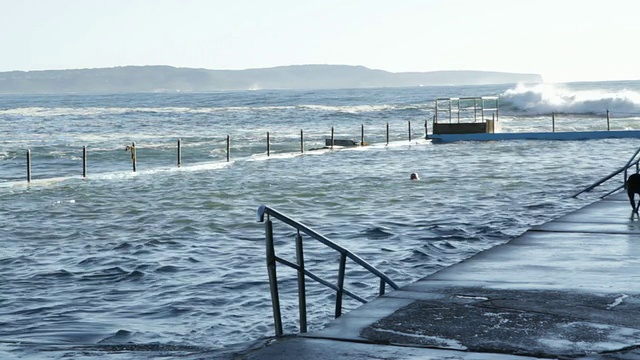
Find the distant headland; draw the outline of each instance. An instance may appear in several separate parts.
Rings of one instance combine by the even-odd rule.
[[[529,74],[482,71],[461,71],[401,72],[397,73],[371,69],[361,66],[337,65],[292,65],[278,67],[242,70],[217,70],[186,68],[178,68],[170,66],[130,66],[107,68],[67,70],[22,71],[0,72],[0,94],[99,93],[154,92],[198,92],[236,90],[360,88],[463,85],[505,84],[522,82],[533,83],[543,82],[539,74]]]

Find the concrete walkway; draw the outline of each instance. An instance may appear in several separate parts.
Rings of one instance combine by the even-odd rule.
[[[502,359],[559,358],[610,359],[640,359],[640,219],[630,219],[631,209],[625,194],[615,195],[530,230],[506,244],[494,247],[362,306],[331,322],[322,330],[304,335],[278,339],[260,348],[235,355],[243,359]]]

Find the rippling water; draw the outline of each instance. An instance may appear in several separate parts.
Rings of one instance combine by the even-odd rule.
[[[502,95],[511,86],[352,90],[235,92],[204,94],[155,94],[0,97],[0,113],[0,358],[49,359],[123,359],[169,357],[213,358],[228,346],[273,335],[273,325],[265,264],[263,224],[256,222],[256,208],[263,203],[293,216],[374,264],[402,286],[509,239],[530,228],[595,200],[604,190],[573,199],[570,195],[623,165],[640,143],[634,139],[579,141],[511,141],[433,145],[424,140],[424,121],[432,116],[432,99],[439,96]],[[318,328],[331,319],[333,296],[318,285],[309,284],[310,328]],[[279,268],[283,281],[281,291],[286,332],[297,332],[297,305],[294,272]],[[548,115],[531,114],[512,97],[510,110],[504,112],[505,127],[517,130],[548,126]],[[313,243],[307,243],[308,267],[335,278],[338,257]],[[359,139],[362,124],[370,146],[355,149],[309,151],[322,146],[333,125],[337,138]],[[559,126],[574,128],[602,126],[602,114],[593,111],[565,116]],[[348,272],[347,287],[370,298],[378,284],[354,269]],[[285,231],[276,232],[279,253],[291,255],[293,238]],[[138,148],[138,171],[133,173],[125,146],[135,141]],[[636,114],[618,115],[615,126],[638,128]],[[32,149],[33,182],[25,184],[26,148]],[[82,145],[89,147],[88,179],[81,179]],[[603,91],[618,93],[634,84],[597,85]],[[183,142],[183,167],[176,167],[176,139]],[[304,129],[306,153],[299,154],[300,129]],[[226,161],[226,135],[231,136],[231,162]],[[266,157],[266,131],[271,137],[271,156]],[[390,122],[391,144],[386,144],[385,123]],[[419,172],[421,181],[408,181],[410,172]],[[412,121],[412,142],[408,141],[408,121]],[[358,305],[347,301],[347,310]]]

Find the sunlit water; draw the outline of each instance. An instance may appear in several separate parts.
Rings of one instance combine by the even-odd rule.
[[[256,220],[256,208],[264,203],[292,216],[363,257],[402,286],[519,235],[527,229],[592,202],[608,188],[573,199],[572,194],[622,166],[640,144],[640,140],[462,142],[436,145],[424,140],[424,121],[433,117],[433,98],[445,96],[501,95],[504,131],[550,130],[550,111],[557,111],[556,130],[606,129],[606,110],[610,108],[612,129],[640,129],[639,82],[572,84],[565,87],[505,86],[305,91],[259,91],[200,94],[133,94],[78,96],[0,96],[0,358],[49,359],[128,359],[165,357],[214,358],[229,346],[274,335],[265,262],[264,225]],[[279,268],[285,332],[297,333],[297,303],[294,272]],[[315,330],[331,319],[333,294],[309,282],[310,324]],[[311,270],[335,279],[338,256],[309,241],[307,264]],[[367,298],[374,296],[378,283],[354,268],[347,272],[347,288]],[[320,150],[333,127],[337,138],[360,139],[363,124],[368,147],[330,151]],[[276,225],[277,252],[293,261],[293,236]],[[134,142],[137,147],[137,172],[132,172],[131,157],[124,147]],[[26,149],[32,152],[32,183],[26,183]],[[88,178],[82,179],[82,146],[88,149]],[[182,140],[182,167],[177,168],[177,138]],[[231,139],[230,162],[226,162],[226,135]],[[300,129],[305,135],[305,153],[300,155]],[[410,172],[420,173],[420,181],[409,181]],[[390,127],[390,144],[386,144],[386,122]],[[271,143],[269,157],[265,143],[268,131]],[[346,301],[347,311],[359,305]],[[412,125],[412,141],[408,140],[409,121]]]

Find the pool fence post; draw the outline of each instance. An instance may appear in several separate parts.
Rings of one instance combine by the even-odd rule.
[[[31,152],[29,148],[27,151],[27,182],[30,183],[31,181]]]
[[[267,156],[270,156],[270,134],[267,130]]]
[[[177,141],[177,166],[180,167],[181,167],[182,163],[181,156],[182,158],[182,149],[181,144],[181,140],[180,137]]]
[[[411,128],[411,122],[412,121],[408,120],[408,139],[410,143],[412,139]]]
[[[302,128],[300,131],[300,152],[303,153],[304,153],[304,133]]]
[[[332,125],[331,130],[331,147],[332,151],[334,147],[334,139],[335,141],[334,134],[334,128]]]
[[[364,124],[361,124],[361,146],[364,146],[365,145],[364,128]]]
[[[137,166],[136,151],[136,147],[135,142],[132,142],[131,149],[131,155],[133,171],[134,172],[138,171],[137,170]]]
[[[552,132],[555,132],[555,112],[552,112]]]
[[[83,178],[86,178],[87,176],[87,145],[83,146]]]
[[[230,160],[230,137],[231,136],[227,135],[226,142],[226,157],[228,163]]]
[[[389,145],[389,124],[387,121],[386,126],[386,145]]]
[[[610,112],[608,108],[606,112],[607,118],[607,131],[610,131]]]

